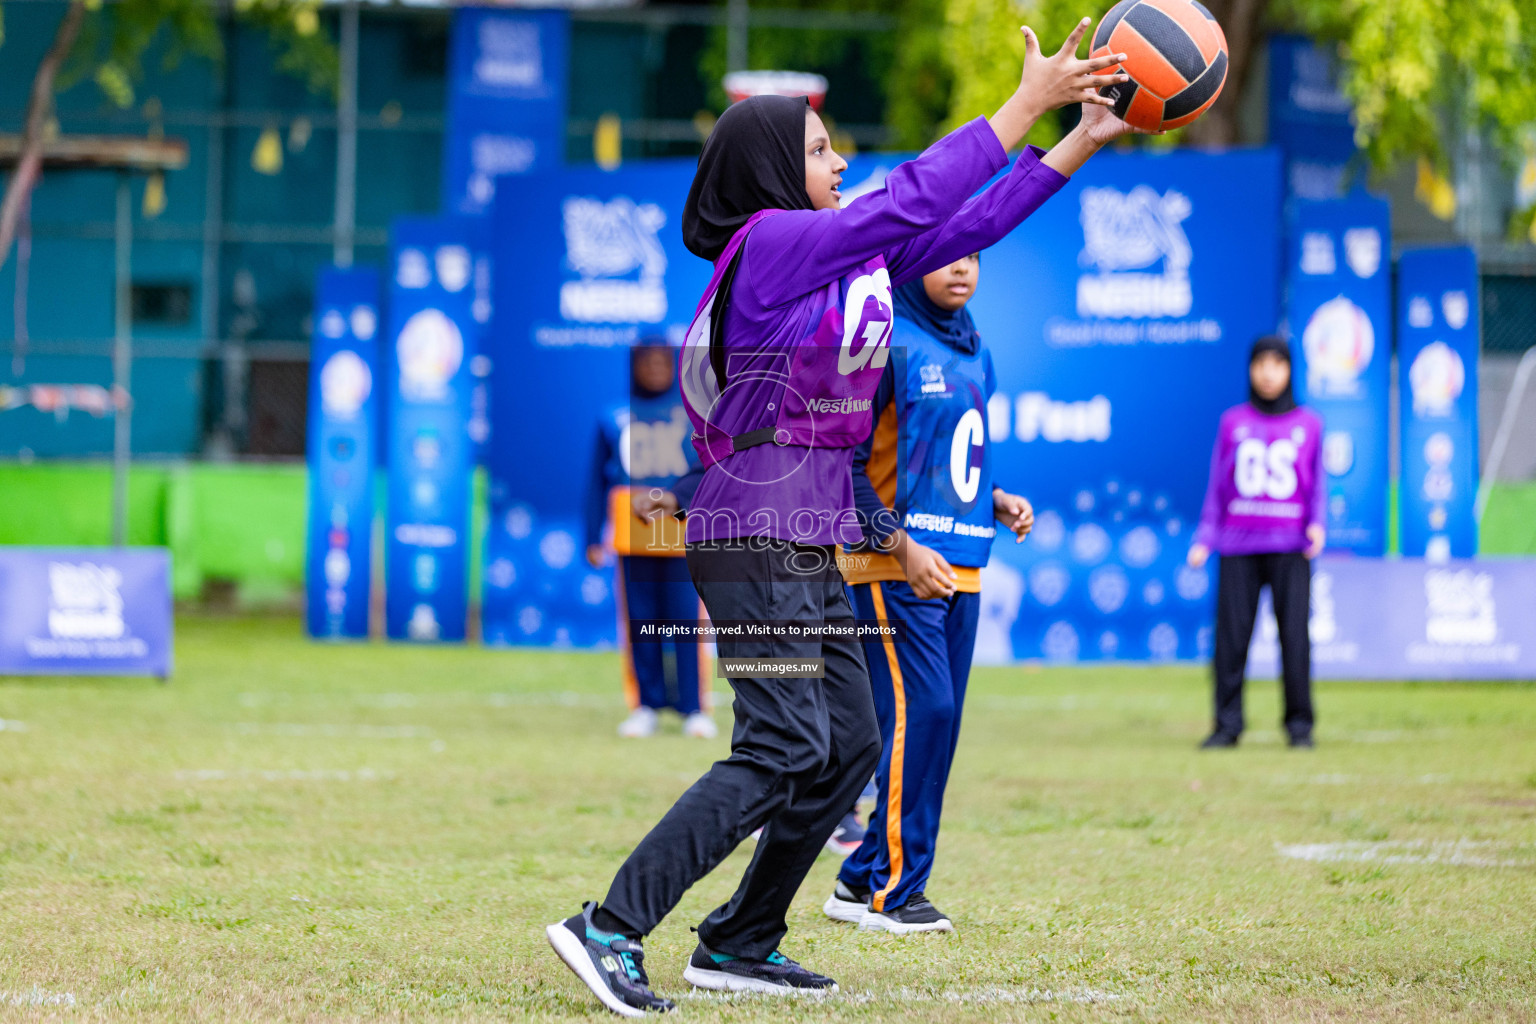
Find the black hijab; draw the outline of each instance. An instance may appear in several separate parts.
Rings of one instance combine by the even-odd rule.
[[[682,234],[688,250],[712,263],[718,260],[732,236],[753,214],[766,209],[810,210],[814,208],[805,190],[805,122],[808,98],[767,95],[748,98],[732,105],[719,118],[704,145],[682,216]]]
[[[974,355],[980,346],[979,334],[967,306],[948,312],[935,304],[927,294],[922,276],[898,286],[894,295],[895,314],[913,322],[933,337],[966,356]]]
[[[1288,381],[1284,390],[1273,399],[1264,399],[1254,390],[1250,377],[1249,402],[1260,412],[1269,415],[1280,415],[1297,408],[1293,393],[1292,381]],[[1293,365],[1288,344],[1283,338],[1271,335],[1262,337],[1255,341],[1250,352],[1249,367],[1263,353],[1275,353],[1289,365]]]

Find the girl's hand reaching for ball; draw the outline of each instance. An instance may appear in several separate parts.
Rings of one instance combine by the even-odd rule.
[[[1082,108],[1080,127],[1088,140],[1101,147],[1123,136],[1130,134],[1163,134],[1160,132],[1152,132],[1132,126],[1114,114],[1111,102],[1104,104],[1092,104],[1085,102]]]
[[[1013,149],[1044,112],[1073,104],[1111,106],[1113,101],[1098,91],[1106,86],[1129,81],[1129,76],[1122,73],[1099,75],[1094,73],[1123,62],[1127,58],[1123,53],[1083,60],[1075,56],[1079,45],[1092,20],[1085,17],[1079,22],[1056,53],[1050,56],[1044,56],[1037,37],[1030,27],[1023,27],[1026,53],[1018,89],[989,121],[1005,149]]]

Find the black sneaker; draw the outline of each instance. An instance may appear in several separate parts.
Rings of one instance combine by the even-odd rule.
[[[1289,737],[1289,744],[1290,748],[1311,749],[1315,747],[1314,740],[1310,734],[1302,734]]]
[[[927,932],[953,932],[952,922],[928,900],[922,892],[916,892],[902,906],[876,911],[872,907],[863,914],[859,922],[860,930],[881,931],[896,935],[904,935]]]
[[[1200,749],[1219,749],[1232,748],[1238,746],[1238,738],[1222,732],[1214,732],[1200,744]]]
[[[858,924],[868,908],[871,890],[850,886],[839,878],[833,893],[822,906],[826,916],[837,921]]]
[[[582,913],[546,928],[546,935],[552,947],[564,962],[610,1010],[627,1017],[642,1017],[648,1012],[664,1013],[675,1009],[675,1003],[655,995],[650,989],[643,963],[642,944],[616,933],[607,933],[593,927],[592,915],[598,904],[589,901],[583,905]]]
[[[763,993],[785,995],[820,995],[838,992],[835,980],[810,971],[776,951],[763,960],[746,959],[712,952],[700,942],[684,972],[684,979],[696,987],[719,991]]]

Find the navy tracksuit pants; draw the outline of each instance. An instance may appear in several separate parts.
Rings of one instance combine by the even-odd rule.
[[[630,634],[630,620],[704,620],[705,613],[683,557],[619,556],[616,583],[620,643],[624,661],[626,697],[632,709],[642,706],[654,709],[673,708],[685,716],[707,707],[710,669],[703,643],[691,640],[634,643]],[[673,673],[667,673],[668,653],[672,654]]]
[[[877,911],[902,906],[913,894],[924,890],[934,862],[944,795],[957,744],[980,611],[979,593],[958,593],[946,599],[919,600],[905,580],[853,585],[850,589],[857,618],[900,621],[902,639],[865,640],[865,650],[884,750],[876,774],[878,795],[863,844],[844,861],[839,876],[847,885],[873,891],[872,908]]]

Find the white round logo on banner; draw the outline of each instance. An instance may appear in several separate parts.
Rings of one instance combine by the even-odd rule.
[[[448,245],[437,248],[435,255],[435,261],[438,280],[444,289],[451,293],[458,293],[469,283],[471,272],[471,261],[469,253],[465,247],[456,245]]]
[[[338,418],[349,419],[357,415],[371,393],[371,372],[363,359],[351,350],[342,350],[332,355],[323,366],[320,375],[320,384],[322,407],[325,413]]]
[[[1358,377],[1370,363],[1374,350],[1374,329],[1365,311],[1341,295],[1320,305],[1307,323],[1302,338],[1309,387],[1317,393],[1353,393],[1357,386]]]
[[[319,333],[324,337],[335,340],[342,337],[346,329],[346,323],[339,310],[333,309],[328,309],[321,316],[319,327]]]
[[[1430,466],[1441,468],[1448,467],[1454,457],[1455,447],[1454,442],[1450,436],[1443,432],[1436,432],[1427,439],[1424,446],[1424,456],[1426,461]]]
[[[351,328],[354,336],[361,341],[370,341],[374,336],[377,329],[377,312],[372,306],[364,305],[357,305],[352,311],[350,318]]]
[[[1422,349],[1414,359],[1408,372],[1414,412],[1419,416],[1444,417],[1453,414],[1455,404],[1465,386],[1465,367],[1460,355],[1444,342],[1435,341]]]
[[[1442,312],[1448,325],[1454,330],[1459,330],[1466,326],[1470,313],[1470,304],[1466,292],[1461,290],[1454,290],[1443,293],[1441,302]]]
[[[427,308],[413,315],[402,329],[396,346],[401,377],[401,389],[406,397],[419,400],[440,400],[447,395],[447,383],[458,370],[463,360],[464,346],[462,335],[457,325],[440,310]]]

